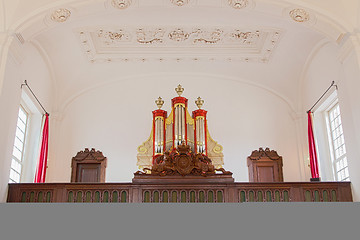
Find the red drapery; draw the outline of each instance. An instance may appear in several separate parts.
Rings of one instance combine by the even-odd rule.
[[[47,163],[48,147],[48,143],[49,123],[49,114],[46,113],[45,118],[43,129],[42,137],[42,141],[41,146],[39,159],[36,171],[35,178],[35,183],[43,183],[45,182],[46,170]]]
[[[319,174],[317,157],[316,150],[315,141],[313,132],[312,121],[312,112],[310,111],[308,111],[308,132],[309,150],[310,163],[311,173],[311,177],[314,178],[319,178]]]

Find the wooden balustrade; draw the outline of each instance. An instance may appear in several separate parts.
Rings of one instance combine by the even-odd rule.
[[[246,183],[237,182],[233,183],[189,184],[184,183],[180,184],[175,183],[165,184],[145,184],[123,183],[41,183],[34,184],[26,183],[20,184],[10,183],[9,186],[7,202],[106,202],[110,203],[163,202],[209,202],[213,203],[226,202],[336,202],[345,202],[352,201],[350,182],[290,182],[268,183]]]

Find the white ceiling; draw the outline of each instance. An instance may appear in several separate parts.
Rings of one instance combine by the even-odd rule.
[[[250,1],[244,9],[236,9],[228,5],[228,0],[190,0],[190,3],[180,7],[172,4],[170,0],[133,0],[129,7],[122,9],[116,9],[107,1],[72,1],[72,4],[64,4],[63,8],[70,9],[71,15],[64,23],[51,20],[51,14],[59,7],[48,10],[47,14],[28,24],[21,32],[23,38],[33,43],[48,59],[54,75],[59,102],[64,102],[85,88],[116,79],[120,80],[130,76],[163,73],[178,73],[201,74],[229,77],[263,86],[279,94],[293,106],[297,106],[299,99],[298,91],[306,64],[312,53],[319,43],[326,41],[335,42],[340,33],[333,30],[330,34],[314,11],[308,10],[310,20],[305,22],[295,22],[289,15],[289,11],[297,7],[296,5],[284,4],[279,1]],[[169,33],[178,33],[177,37],[184,37],[181,33],[191,33],[186,40],[172,41]],[[252,39],[236,39],[234,33],[243,33],[250,32]],[[139,38],[145,36],[147,40],[154,38],[161,41],[145,44],[139,42]],[[149,36],[160,28],[160,34]],[[119,37],[113,41],[108,37],[111,35]],[[213,43],[205,43],[205,40],[217,40]]]

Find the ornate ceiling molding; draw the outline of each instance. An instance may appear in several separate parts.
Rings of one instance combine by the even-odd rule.
[[[290,17],[295,21],[298,22],[305,22],[309,20],[310,18],[310,14],[306,11],[304,9],[296,8],[298,9],[294,9],[289,12]]]
[[[237,9],[241,9],[247,7],[249,3],[249,0],[228,0],[229,5],[234,8]]]
[[[67,9],[63,8],[62,8],[55,10],[51,15],[51,20],[55,21],[56,22],[65,22],[71,15],[71,11]]]
[[[168,27],[129,27],[119,28],[109,27],[87,28],[79,29],[78,32],[83,51],[91,62],[102,62],[123,61],[138,60],[142,61],[155,60],[162,61],[171,59],[178,61],[191,59],[195,61],[202,60],[220,60],[233,61],[260,62],[264,63],[268,62],[278,42],[283,31],[278,29],[249,29],[229,27]]]
[[[170,0],[172,4],[176,5],[177,6],[183,6],[189,3],[190,0]]]
[[[132,3],[132,0],[110,0],[111,5],[115,8],[120,9],[125,9],[129,7]]]

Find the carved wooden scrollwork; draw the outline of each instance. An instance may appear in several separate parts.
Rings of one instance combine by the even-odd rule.
[[[265,151],[263,148],[259,148],[259,150],[254,150],[249,157],[252,160],[259,160],[261,158],[266,157],[272,160],[278,160],[282,157],[280,156],[279,156],[275,150],[270,150],[269,148],[265,148]]]
[[[166,176],[175,175],[179,175],[208,176],[217,174],[216,171],[221,171],[221,175],[232,175],[232,173],[222,168],[216,169],[212,163],[211,159],[204,155],[199,153],[195,154],[190,150],[190,146],[184,144],[180,145],[175,149],[171,152],[167,151],[162,155],[156,158],[152,167],[153,168],[143,168],[144,172],[140,171],[134,173],[135,175],[148,174],[145,172],[150,172],[150,175]]]

